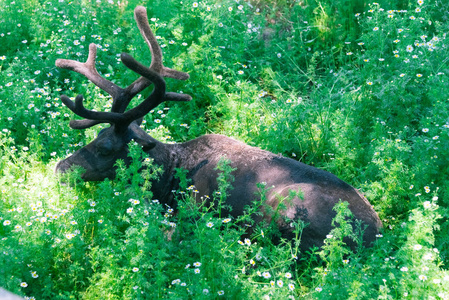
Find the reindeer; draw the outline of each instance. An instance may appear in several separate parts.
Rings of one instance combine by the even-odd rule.
[[[366,198],[354,188],[330,173],[288,158],[268,152],[222,135],[211,134],[201,136],[188,142],[175,144],[165,144],[148,135],[140,126],[143,117],[163,101],[190,101],[191,97],[186,94],[166,92],[166,85],[163,77],[185,80],[189,78],[188,74],[165,67],[162,62],[162,53],[157,41],[149,26],[146,9],[140,6],[135,9],[135,19],[142,35],[149,47],[152,57],[150,67],[146,67],[127,54],[121,53],[121,60],[125,66],[141,76],[126,88],[121,88],[99,75],[95,68],[96,50],[95,44],[90,44],[88,58],[85,63],[71,60],[61,59],[56,60],[56,66],[78,72],[113,97],[111,112],[101,112],[86,109],[83,105],[83,95],[77,95],[74,102],[63,94],[60,99],[71,111],[84,119],[70,121],[70,127],[74,129],[85,129],[100,123],[109,123],[111,127],[101,130],[96,139],[56,165],[56,173],[63,173],[75,166],[83,167],[82,178],[87,181],[98,181],[115,178],[115,163],[120,159],[129,164],[128,143],[133,140],[139,144],[154,163],[163,167],[163,172],[159,178],[153,182],[151,189],[155,199],[176,209],[176,200],[171,190],[178,190],[178,182],[175,176],[175,169],[180,168],[187,170],[188,177],[199,192],[198,199],[211,195],[218,188],[216,165],[224,155],[235,169],[232,173],[234,180],[225,204],[232,208],[228,213],[234,217],[242,215],[246,206],[251,204],[258,196],[258,183],[265,183],[268,188],[265,205],[276,210],[280,200],[291,195],[290,191],[302,191],[302,197],[296,195],[279,211],[280,217],[273,220],[284,238],[290,239],[294,237],[293,229],[288,222],[301,220],[307,224],[302,234],[301,248],[306,249],[313,246],[321,246],[332,228],[332,220],[335,215],[333,208],[339,201],[347,201],[355,220],[361,220],[366,227],[363,235],[364,245],[371,245],[382,226],[378,216]],[[150,95],[136,107],[125,111],[132,98],[151,84],[155,87]],[[271,222],[272,216],[264,209],[262,217],[254,216],[256,223],[262,221]]]

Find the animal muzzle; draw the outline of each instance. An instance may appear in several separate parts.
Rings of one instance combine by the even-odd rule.
[[[115,172],[116,168],[112,167],[104,170],[100,170],[90,165],[84,166],[76,164],[69,160],[70,156],[69,158],[58,162],[55,168],[55,174],[63,174],[67,172],[71,171],[77,168],[84,169],[81,173],[81,179],[88,181],[102,181],[107,178],[111,180],[115,178],[116,174]]]
[[[55,174],[62,174],[67,172],[73,165],[68,162],[66,161],[68,160],[63,160],[58,162],[55,168]]]

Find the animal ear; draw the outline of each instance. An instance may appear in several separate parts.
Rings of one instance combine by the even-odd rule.
[[[153,149],[156,145],[156,143],[152,141],[138,138],[134,138],[134,139],[138,144],[142,146],[143,150],[146,151]]]
[[[141,125],[143,121],[143,117],[140,118],[135,121],[139,126]]]
[[[134,123],[131,123],[129,127],[128,127],[130,131],[130,140],[135,140],[138,144],[142,146],[144,151],[147,151],[152,149],[156,146],[157,142],[156,140],[149,135],[143,130],[140,127],[136,122],[132,122]]]

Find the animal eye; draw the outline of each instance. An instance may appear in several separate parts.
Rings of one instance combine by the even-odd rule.
[[[99,145],[97,148],[98,155],[99,154],[103,156],[107,156],[111,154],[113,150],[111,149],[113,148],[106,146],[108,145]]]

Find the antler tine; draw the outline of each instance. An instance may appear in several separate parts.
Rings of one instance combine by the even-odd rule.
[[[81,120],[70,120],[69,125],[72,129],[84,129],[89,128],[95,125],[102,123],[101,121],[85,119]]]
[[[162,57],[162,51],[150,27],[149,28],[149,23],[147,15],[146,8],[142,6],[137,6],[134,11],[134,16],[138,27],[142,36],[149,47],[152,55],[152,60],[150,66],[150,68],[158,72],[162,75],[161,73],[163,68]]]
[[[152,61],[150,67],[153,70],[157,71],[163,77],[168,77],[181,80],[185,80],[189,78],[189,74],[169,68],[163,66],[162,59],[162,52],[157,40],[152,31],[149,25],[147,15],[146,8],[142,6],[137,6],[134,11],[135,15],[136,22],[141,34],[149,47],[152,54]]]
[[[150,66],[151,69],[159,73],[163,77],[167,77],[182,80],[186,80],[189,78],[189,74],[184,72],[179,71],[169,68],[165,67],[162,62],[162,52],[157,40],[152,31],[149,25],[146,8],[142,6],[137,6],[134,11],[135,19],[142,36],[149,47],[152,56],[152,60]],[[141,77],[132,83],[126,90],[131,95],[135,95],[151,84],[145,77]]]
[[[87,62],[83,63],[74,60],[64,59],[57,59],[55,63],[56,66],[62,68],[74,71],[83,75],[89,80],[96,85],[101,89],[105,91],[109,94],[115,99],[120,93],[124,89],[122,89],[110,81],[102,77],[97,71],[95,66],[97,47],[93,42],[89,46],[89,52]]]
[[[75,103],[70,98],[65,95],[63,95],[60,97],[62,101],[71,111],[79,116],[89,120],[84,121],[95,121],[101,123],[114,123],[119,122],[123,120],[123,114],[114,112],[100,112],[86,109],[83,104],[83,96],[80,94],[75,97]],[[83,121],[82,119],[78,121]]]

